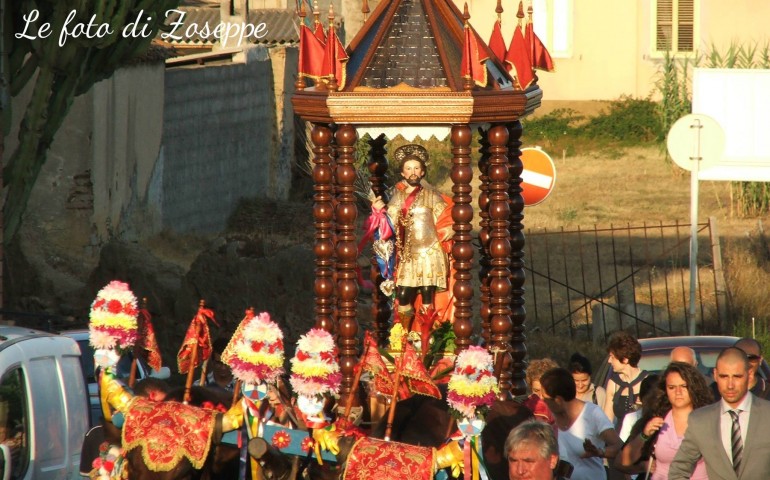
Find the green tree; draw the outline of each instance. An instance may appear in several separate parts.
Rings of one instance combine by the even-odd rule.
[[[4,208],[4,243],[9,245],[18,232],[27,203],[38,175],[46,160],[47,152],[75,97],[88,91],[95,83],[112,75],[116,69],[146,52],[165,19],[165,13],[178,5],[180,0],[0,0],[2,7],[2,44],[3,99],[16,96],[28,82],[33,82],[31,99],[27,105],[19,131],[19,144],[3,167],[3,180],[8,190]],[[86,26],[90,24],[95,26],[77,37],[59,38],[65,26],[71,33],[78,23]],[[131,36],[131,23],[138,20],[137,33],[144,31],[144,35]],[[7,119],[10,102],[4,101],[3,119]],[[97,38],[97,26],[109,24],[109,29],[102,27],[103,36]],[[44,39],[40,30],[47,23],[50,34]]]

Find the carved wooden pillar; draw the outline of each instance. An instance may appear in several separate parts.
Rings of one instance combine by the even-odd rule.
[[[473,255],[471,237],[473,213],[471,191],[472,170],[470,166],[470,154],[471,130],[469,125],[452,125],[451,134],[453,161],[451,173],[454,206],[452,212],[453,226],[454,232],[452,254],[454,259],[455,277],[455,283],[453,292],[455,305],[455,316],[453,328],[456,337],[455,341],[458,353],[469,346],[473,328],[471,303],[473,294],[473,289],[471,281],[471,270]]]
[[[508,131],[505,125],[495,125],[488,131],[489,151],[489,164],[488,168],[489,184],[489,251],[490,259],[489,286],[490,298],[489,302],[490,318],[489,325],[490,349],[495,360],[495,370],[503,399],[507,398],[511,387],[510,379],[511,371],[502,369],[506,365],[510,365],[510,346],[509,341],[512,327],[510,306],[511,298],[511,282],[510,261],[511,249],[509,225],[510,209],[509,200]]]
[[[314,285],[315,301],[315,327],[322,328],[330,332],[334,332],[333,314],[334,310],[334,291],[335,287],[333,278],[334,256],[334,237],[333,178],[334,174],[331,164],[331,152],[332,132],[328,125],[314,124],[311,133],[311,139],[313,143],[314,163],[313,175],[314,187],[314,206],[313,210],[315,231],[315,281]]]
[[[490,313],[489,304],[490,296],[489,283],[490,279],[489,275],[490,269],[489,244],[490,237],[488,208],[489,204],[489,180],[488,171],[490,154],[489,149],[488,132],[480,128],[480,146],[479,151],[481,155],[478,164],[480,182],[478,204],[480,217],[479,228],[479,255],[480,309],[481,334],[486,346],[490,346]]]
[[[375,328],[375,338],[379,346],[384,346],[387,342],[389,334],[389,321],[391,314],[389,298],[380,291],[380,286],[384,279],[381,274],[375,254],[372,254],[370,278],[374,285],[372,293],[372,303],[371,312]],[[376,196],[384,196],[386,189],[385,180],[388,167],[385,146],[387,142],[386,135],[382,134],[376,138],[369,140],[370,152],[368,167],[370,174],[369,178],[372,190]]]
[[[523,218],[524,203],[521,193],[521,175],[523,168],[520,151],[522,130],[521,122],[517,121],[508,125],[508,156],[510,180],[510,185],[508,191],[510,202],[510,223],[509,227],[511,242],[511,308],[512,333],[511,344],[512,373],[511,380],[511,392],[515,395],[523,395],[527,390],[524,359],[526,355],[525,335],[524,335],[526,315],[524,295],[525,272],[524,267],[524,253],[525,241],[522,222]]]
[[[355,193],[356,170],[354,166],[354,157],[357,132],[351,124],[343,124],[337,130],[335,136],[337,146],[336,173],[337,198],[338,202],[335,212],[337,228],[336,259],[337,257],[337,283],[338,344],[340,351],[340,367],[342,375],[341,398],[345,404],[352,385],[358,353],[357,344],[358,323],[356,318],[358,289],[356,268],[358,253],[356,237],[356,225],[357,211]]]

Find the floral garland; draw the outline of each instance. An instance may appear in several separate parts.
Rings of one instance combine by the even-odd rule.
[[[337,359],[338,351],[333,338],[327,331],[319,328],[313,328],[305,335],[300,337],[297,346],[295,357],[291,359],[292,371],[290,382],[293,389],[297,394],[310,398],[321,397],[326,394],[338,395],[342,377]]]
[[[137,318],[138,314],[137,299],[126,283],[114,280],[99,291],[91,307],[89,327],[89,336],[90,344],[96,349],[109,349],[126,350],[134,346],[138,339],[138,329]]]
[[[92,466],[93,470],[89,476],[94,479],[99,480],[107,480],[120,479],[123,477],[125,462],[125,458],[123,450],[118,445],[111,445],[104,441],[99,448],[99,456],[93,461]]]
[[[403,351],[403,343],[407,333],[404,328],[400,323],[395,323],[391,328],[389,336],[389,345],[390,351],[394,352],[398,352]]]
[[[468,419],[483,416],[494,401],[499,391],[492,367],[493,361],[492,357],[485,348],[477,346],[470,346],[458,355],[454,370],[449,380],[447,400],[454,413]]]
[[[247,315],[241,323],[220,357],[222,361],[231,367],[234,377],[247,384],[259,385],[262,381],[271,384],[276,382],[279,376],[283,374],[284,354],[283,333],[267,312],[263,312],[256,316]]]

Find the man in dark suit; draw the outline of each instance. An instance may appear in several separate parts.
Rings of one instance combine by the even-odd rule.
[[[669,470],[669,480],[689,479],[699,459],[704,458],[710,480],[750,480],[767,478],[770,467],[770,437],[766,434],[770,427],[770,402],[749,393],[750,365],[746,353],[738,347],[730,347],[720,352],[713,375],[722,399],[718,402],[694,411],[690,414],[686,434]]]

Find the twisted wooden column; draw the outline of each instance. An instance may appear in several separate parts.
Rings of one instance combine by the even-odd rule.
[[[332,132],[328,125],[314,124],[311,133],[311,139],[313,143],[314,163],[313,175],[314,187],[314,204],[313,211],[315,231],[315,281],[314,285],[315,301],[315,327],[322,328],[330,332],[334,332],[334,323],[333,319],[334,305],[333,299],[335,286],[333,278],[334,254],[334,239],[333,176],[334,172],[331,166],[331,152]]]
[[[512,372],[511,381],[511,391],[513,395],[523,395],[527,390],[524,359],[526,355],[525,335],[524,335],[526,315],[524,295],[525,272],[524,267],[524,253],[525,241],[522,221],[524,217],[524,203],[521,193],[521,177],[523,166],[520,158],[521,154],[520,148],[521,144],[522,127],[521,122],[517,121],[508,125],[508,161],[510,180],[508,192],[510,205],[510,222],[509,229],[511,241],[510,269],[511,273],[511,319],[512,323],[511,338],[511,356],[512,364],[510,369],[503,367]]]
[[[489,276],[490,269],[489,244],[490,237],[489,220],[490,216],[488,211],[489,201],[489,180],[488,171],[490,154],[489,149],[488,132],[480,128],[480,146],[479,151],[481,155],[478,164],[480,182],[478,202],[480,219],[479,226],[479,270],[480,294],[480,312],[481,334],[485,345],[490,345],[490,303]]]
[[[490,348],[495,360],[495,372],[501,392],[500,396],[504,399],[508,397],[511,385],[510,380],[511,372],[503,367],[510,365],[510,346],[509,342],[512,325],[510,305],[511,299],[510,261],[511,249],[509,226],[510,209],[508,192],[509,184],[508,149],[508,129],[502,125],[496,125],[489,130],[488,134],[490,158],[488,171],[489,181],[489,249],[490,261],[489,284],[490,298],[489,302],[490,318]]]
[[[453,292],[455,305],[455,315],[453,328],[456,338],[457,354],[469,346],[473,328],[471,303],[473,294],[473,290],[471,282],[471,270],[473,255],[471,236],[473,213],[471,191],[472,170],[470,166],[470,154],[471,130],[469,125],[452,125],[451,134],[453,161],[451,173],[454,206],[452,211],[453,227],[454,232],[452,254],[454,259],[455,281]]]
[[[343,124],[337,130],[335,136],[337,148],[336,169],[337,203],[335,213],[337,229],[336,255],[337,285],[338,344],[340,351],[340,367],[342,375],[340,398],[347,399],[351,390],[358,353],[357,344],[358,323],[356,318],[358,287],[356,270],[358,253],[356,237],[356,228],[357,208],[355,198],[355,190],[356,170],[354,166],[354,157],[357,132],[351,124]]]
[[[381,274],[375,254],[372,254],[370,274],[370,278],[374,285],[372,293],[372,303],[371,312],[375,328],[375,338],[380,346],[384,346],[388,342],[389,330],[389,321],[391,314],[389,298],[380,291],[380,286],[384,279]],[[376,138],[369,140],[370,150],[368,169],[370,173],[369,179],[372,190],[376,196],[384,197],[386,189],[385,180],[388,167],[385,146],[387,142],[386,135],[382,134]]]

